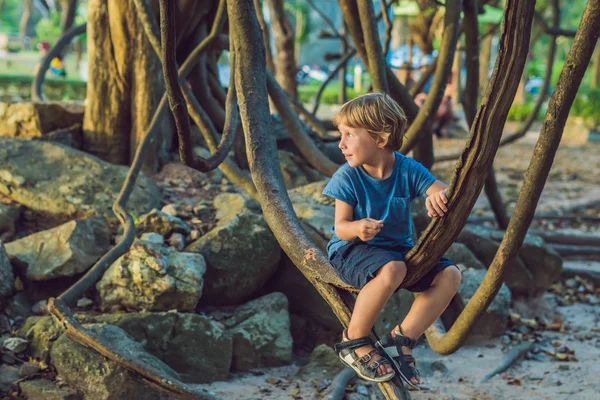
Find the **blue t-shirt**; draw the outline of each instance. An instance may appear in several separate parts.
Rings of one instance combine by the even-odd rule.
[[[395,151],[395,164],[390,176],[384,179],[376,179],[372,177],[360,166],[353,168],[346,163],[340,166],[331,178],[323,190],[323,194],[340,200],[354,207],[353,217],[354,221],[366,218],[371,218],[377,220],[383,220],[383,229],[368,243],[373,245],[394,247],[399,245],[410,247],[414,245],[412,238],[412,222],[410,216],[410,204],[418,196],[423,196],[428,188],[435,182],[436,178],[420,163]],[[339,239],[335,233],[335,227],[331,227],[332,238],[326,247],[330,261],[335,250],[350,242]]]

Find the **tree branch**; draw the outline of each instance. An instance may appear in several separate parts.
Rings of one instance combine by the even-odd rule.
[[[561,139],[568,114],[592,54],[600,33],[600,0],[588,0],[576,35],[555,89],[550,99],[544,123],[529,166],[514,212],[505,235],[482,283],[446,335],[441,336],[429,331],[428,338],[434,351],[444,354],[454,351],[463,342],[474,323],[490,304],[503,283],[504,269],[517,254],[531,221]],[[504,24],[505,31],[513,17],[510,0],[507,3]],[[533,3],[528,9],[520,13],[521,17],[531,17],[533,13]],[[522,71],[522,69],[509,69],[510,73],[518,77]],[[493,88],[495,79],[494,75],[490,84]],[[518,27],[514,31],[520,34]],[[521,34],[528,36],[528,31]],[[487,103],[484,98],[483,106]],[[525,58],[523,54],[518,56]]]

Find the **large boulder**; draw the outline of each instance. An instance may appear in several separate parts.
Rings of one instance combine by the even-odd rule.
[[[313,286],[293,263],[285,253],[282,253],[282,257],[279,268],[270,280],[265,288],[266,291],[274,291],[283,293],[288,299],[290,312],[297,314],[312,321],[315,321],[327,328],[334,331],[341,331],[342,327],[339,321],[331,309],[331,308]]]
[[[107,252],[110,246],[110,228],[104,216],[98,216],[86,219],[74,220],[49,230],[39,232],[15,241],[6,244],[6,250],[13,263],[18,267],[26,270],[26,277],[31,280],[41,281],[59,277],[73,276],[84,272],[90,267],[103,255]]]
[[[281,251],[277,241],[268,226],[263,216],[244,210],[236,215],[222,221],[212,230],[186,247],[185,252],[199,253],[203,255],[207,264],[204,292],[199,304],[206,305],[226,305],[237,304],[249,298],[266,283],[276,270],[281,256]]]
[[[62,384],[59,387],[55,382],[45,379],[36,379],[34,380],[28,380],[20,382],[19,385],[21,392],[27,400],[79,400],[83,398],[77,391]]]
[[[291,200],[296,214],[301,220],[315,229],[320,235],[326,239],[331,239],[332,235],[331,229],[334,224],[335,208],[334,210],[335,200],[322,194],[323,189],[328,180],[322,180],[287,191]]]
[[[151,400],[157,399],[168,399],[169,397],[140,380],[138,376],[111,360],[106,358],[93,349],[79,344],[62,335],[55,343],[51,351],[51,360],[57,371],[60,378],[74,388],[81,391],[85,398],[97,400],[143,399]],[[121,353],[138,360],[148,367],[159,371],[174,380],[180,380],[179,375],[167,365],[145,351],[142,345],[134,340],[121,329],[112,325],[100,324],[88,324],[83,326],[93,331]]]
[[[142,216],[136,224],[136,234],[139,235],[143,233],[149,233],[154,232],[166,237],[170,236],[173,233],[180,233],[184,235],[190,234],[191,228],[182,220],[180,218],[169,215],[157,209],[154,209],[149,213]]]
[[[527,234],[516,258],[506,266],[504,277],[506,283],[514,295],[537,296],[546,291],[559,277],[562,270],[562,258],[538,236],[531,234]],[[485,266],[490,265],[503,238],[504,232],[480,226],[466,225],[456,240],[465,244]]]
[[[319,204],[333,207],[335,204],[335,199],[325,195],[322,192],[329,180],[321,180],[316,182],[312,183],[289,190],[288,189],[288,194],[292,203]]]
[[[62,104],[58,102],[40,102],[8,103],[0,102],[0,136],[4,136],[23,139],[41,138],[46,134],[60,129],[70,127],[76,124],[81,125],[83,121],[84,109],[83,105],[71,104]]]
[[[499,291],[492,302],[483,315],[479,317],[469,335],[469,339],[487,339],[500,336],[506,331],[509,318],[509,309],[512,298],[511,293],[507,285],[503,283]],[[460,314],[483,281],[486,271],[481,269],[468,269],[463,272],[462,282],[458,292],[441,318],[448,330]]]
[[[122,329],[130,336],[143,345],[146,351],[157,357],[179,373],[183,381],[193,383],[207,383],[228,378],[232,356],[232,338],[226,332],[208,317],[192,313],[161,312],[155,313],[138,313],[102,314],[98,315],[74,314],[79,323],[100,323],[113,325]],[[29,341],[27,354],[33,358],[47,363],[49,354],[56,340],[63,331],[51,317],[29,317],[18,331],[17,335]]]
[[[227,220],[244,211],[250,211],[256,213],[260,213],[261,209],[260,204],[245,193],[223,193],[216,196],[213,201],[213,205],[216,210],[216,219],[220,221]]]
[[[486,267],[473,253],[467,246],[462,243],[454,242],[446,252],[443,256],[453,261],[456,265],[461,264],[467,268],[481,269],[485,269]]]
[[[414,294],[406,290],[399,290],[392,295],[384,307],[377,319],[375,325],[375,330],[380,335],[390,332],[394,329],[396,325],[400,324],[404,319],[408,313],[414,301]]]
[[[159,244],[146,241],[138,240],[132,246],[128,252],[122,256],[110,266],[96,286],[101,300],[101,308],[123,307],[131,311],[166,311],[171,310],[190,311],[194,309],[202,293],[204,283],[203,276],[207,270],[203,255],[190,253],[180,253],[173,249]]]
[[[0,304],[2,304],[6,298],[10,296],[13,292],[14,288],[14,276],[11,264],[2,242],[0,242]]]
[[[80,151],[58,144],[40,141],[27,141],[0,137],[0,193],[33,210],[56,215],[81,217],[103,215],[110,218],[114,218],[112,207],[125,180],[129,167],[113,165]],[[140,174],[137,180],[126,208],[137,215],[143,215],[160,204],[160,193],[153,181]]]
[[[16,223],[20,216],[20,208],[7,205],[0,203],[0,241],[8,241],[15,234],[16,230]]]
[[[309,183],[322,180],[324,176],[304,162],[301,158],[290,152],[281,150],[279,152],[279,161],[284,180],[285,188],[290,189],[300,186],[303,186]]]
[[[217,312],[213,315],[223,324],[233,339],[233,347],[232,370],[237,371],[247,371],[254,368],[278,366],[290,363],[292,358],[292,347],[293,343],[290,331],[290,320],[288,312],[288,301],[284,294],[275,292],[247,303],[234,309],[232,313]]]
[[[27,355],[32,358],[47,364],[49,362],[50,352],[55,341],[60,337],[63,332],[62,328],[54,321],[52,317],[48,316],[40,317],[34,316],[26,319],[17,332],[17,336],[26,339],[29,343],[27,350]]]

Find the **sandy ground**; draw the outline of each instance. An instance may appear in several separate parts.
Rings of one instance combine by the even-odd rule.
[[[453,399],[567,399],[596,400],[600,391],[600,365],[598,361],[600,354],[600,306],[578,303],[566,306],[556,306],[556,295],[548,294],[543,299],[545,308],[554,308],[564,319],[565,324],[560,332],[542,331],[537,336],[537,341],[547,348],[553,348],[551,343],[562,342],[571,350],[577,361],[559,361],[546,355],[540,361],[521,359],[513,364],[507,371],[494,377],[481,385],[480,380],[502,362],[510,346],[502,343],[505,337],[465,345],[454,354],[441,357],[425,346],[419,347],[414,351],[426,384],[432,388],[426,392],[410,392],[414,400]],[[217,382],[204,386],[220,397],[226,399],[319,399],[328,390],[318,393],[315,387],[322,383],[325,377],[319,376],[299,377],[300,367],[296,365],[283,367],[257,370],[250,374],[240,374],[225,382]],[[376,387],[365,381],[358,380],[349,385],[347,399],[361,399],[382,398]]]

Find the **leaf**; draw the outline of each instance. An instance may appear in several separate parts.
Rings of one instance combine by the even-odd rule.
[[[266,381],[267,383],[275,385],[276,384],[280,383],[281,381],[280,379],[276,378],[267,378]]]

